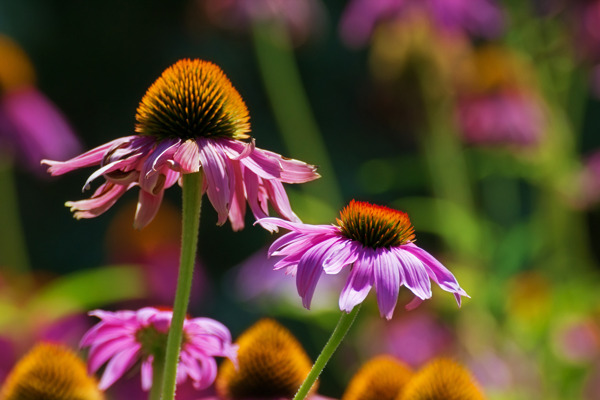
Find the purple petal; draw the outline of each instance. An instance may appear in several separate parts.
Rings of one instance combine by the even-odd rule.
[[[436,259],[430,254],[424,250],[413,244],[411,243],[401,246],[401,248],[410,253],[420,260],[425,266],[427,273],[432,280],[440,286],[443,290],[454,293],[460,307],[460,300],[461,296],[470,297],[460,286],[453,274]]]
[[[354,263],[358,258],[359,253],[362,246],[351,240],[341,237],[340,237],[337,242],[332,246],[328,256],[324,261],[323,266],[324,272],[327,274],[337,274],[347,265]]]
[[[129,348],[137,345],[134,339],[129,336],[124,336],[124,337],[101,343],[95,343],[90,349],[88,363],[88,368],[91,374],[95,372],[106,362],[112,357]]]
[[[98,188],[98,189],[90,199],[71,202],[66,202],[65,205],[73,212],[76,219],[87,218],[92,218],[100,215],[105,212],[130,188],[135,184],[131,184],[127,186],[121,185],[116,185],[110,182],[107,182]]]
[[[400,264],[400,267],[403,271],[403,277],[405,286],[411,290],[415,295],[422,299],[427,299],[431,297],[431,283],[425,267],[419,259],[401,247],[402,248],[393,248],[392,250]]]
[[[297,289],[299,294],[302,298],[304,307],[310,310],[310,304],[317,284],[322,272],[322,266],[323,260],[326,255],[329,248],[334,242],[335,238],[326,240],[321,243],[314,246],[307,251],[302,257],[298,265],[296,280]]]
[[[392,256],[387,249],[379,249],[376,253],[374,260],[374,278],[378,304],[381,315],[387,319],[391,319],[396,305],[401,283],[400,271],[400,267],[395,257]]]
[[[281,182],[276,180],[266,180],[263,182],[265,188],[267,192],[268,198],[271,204],[277,213],[281,216],[288,220],[295,222],[302,222],[293,211],[290,204],[287,194]]]
[[[354,264],[347,281],[340,295],[339,302],[340,309],[349,313],[358,304],[362,303],[369,292],[373,284],[373,277],[372,264],[374,255],[372,249],[364,249],[361,254],[359,259]]]

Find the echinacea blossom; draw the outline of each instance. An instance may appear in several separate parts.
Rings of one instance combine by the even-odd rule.
[[[97,386],[97,381],[87,374],[85,363],[71,350],[61,345],[49,343],[39,343],[17,363],[4,383],[1,398],[5,400],[36,400],[45,399],[52,400],[56,399],[65,400],[103,400],[104,396]]]
[[[336,225],[311,225],[286,221],[276,218],[269,218],[260,222],[273,224],[291,231],[275,241],[269,249],[269,256],[283,256],[275,265],[274,269],[284,269],[287,274],[295,275],[297,290],[302,299],[304,307],[309,308],[317,284],[322,274],[338,274],[345,268],[350,268],[348,279],[339,299],[340,309],[348,313],[365,299],[371,288],[375,287],[380,313],[388,319],[392,318],[401,286],[406,286],[416,297],[407,307],[413,308],[432,296],[430,278],[444,290],[453,293],[460,307],[462,295],[468,297],[451,272],[427,252],[414,244],[414,229],[406,213],[370,203],[352,200],[342,211]]]
[[[346,44],[353,47],[361,46],[366,44],[379,23],[387,21],[404,21],[418,15],[426,15],[431,22],[441,33],[448,34],[460,33],[489,38],[499,35],[502,30],[504,23],[503,13],[493,0],[352,0],[348,5],[342,17],[340,28],[341,35]]]
[[[236,31],[242,30],[249,31],[254,23],[274,23],[282,25],[289,33],[294,42],[298,44],[305,42],[312,34],[321,30],[324,23],[325,10],[321,0],[256,0],[252,1],[240,0],[202,0],[198,2],[203,8],[208,20],[215,25],[225,29]]]
[[[35,74],[34,69],[24,51],[14,41],[0,34],[0,156],[7,156],[14,159],[35,172],[41,172],[39,164],[42,158],[58,158],[69,157],[77,153],[80,149],[79,141],[62,114],[54,104],[42,93],[35,86]]]
[[[218,214],[218,224],[223,225],[229,217],[234,231],[243,228],[247,200],[256,219],[268,216],[269,205],[285,219],[299,221],[291,208],[282,183],[302,183],[318,178],[315,167],[300,161],[286,158],[278,154],[257,148],[248,133],[250,129],[248,111],[240,95],[219,67],[207,61],[184,59],[169,67],[147,91],[137,110],[135,130],[137,134],[116,139],[65,162],[43,160],[52,175],[60,175],[80,168],[100,165],[83,186],[88,190],[92,181],[102,176],[106,180],[94,193],[90,199],[66,203],[77,218],[93,218],[105,212],[130,188],[138,185],[140,189],[134,224],[135,228],[142,228],[153,219],[161,203],[165,190],[175,184],[183,174],[204,172],[204,190]],[[268,230],[275,227],[262,225]]]
[[[81,341],[81,347],[89,347],[88,368],[92,374],[102,366],[106,364],[99,386],[103,390],[109,387],[139,361],[141,361],[141,381],[143,390],[149,390],[152,384],[154,357],[163,357],[173,312],[147,307],[135,311],[127,310],[112,312],[97,310],[88,313],[102,320],[88,331]],[[176,383],[181,384],[189,377],[197,390],[211,386],[216,377],[217,367],[214,357],[226,357],[236,363],[237,346],[232,345],[230,332],[224,325],[217,321],[207,318],[186,318],[183,327],[184,332]]]
[[[311,361],[301,345],[291,332],[273,319],[262,319],[242,333],[236,342],[239,346],[237,367],[233,362],[227,360],[221,365],[216,383],[216,388],[220,399],[231,399],[236,400],[251,399],[255,400],[268,399],[291,399],[294,395],[311,369]],[[314,385],[309,400],[326,399],[314,393],[318,385]]]
[[[412,379],[409,380],[397,400],[446,400],[450,399],[473,400],[484,400],[484,396],[468,370],[453,360],[443,358],[434,360],[415,373]]]
[[[413,372],[407,365],[391,356],[383,355],[374,358],[365,363],[353,377],[347,387],[341,400],[396,400],[399,395],[407,383],[413,377]]]
[[[524,148],[535,146],[539,143],[544,135],[546,117],[539,98],[530,93],[509,90],[483,95],[463,98],[459,101],[457,115],[460,128],[466,142],[475,145],[511,145]]]
[[[538,92],[532,67],[525,57],[510,49],[495,45],[480,46],[470,57],[466,57],[458,68],[457,81],[456,121],[465,141],[470,144],[491,146],[498,145],[506,145],[518,148],[532,148],[542,143],[545,137],[548,118],[544,101]]]

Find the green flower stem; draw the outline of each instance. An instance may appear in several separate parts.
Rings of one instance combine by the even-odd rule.
[[[198,233],[200,220],[201,198],[201,192],[203,181],[203,172],[182,175],[183,182],[182,187],[183,195],[182,228],[182,242],[179,273],[173,309],[173,315],[167,341],[162,392],[162,400],[173,400],[175,394],[177,369],[183,332],[183,325],[187,310],[191,289],[198,239]]]
[[[160,400],[161,396],[164,372],[165,360],[164,352],[161,352],[161,354],[155,354],[152,365],[153,372],[152,381],[152,386],[149,395],[148,400]]]
[[[336,327],[314,364],[311,370],[297,392],[293,400],[301,400],[305,399],[314,384],[325,367],[327,363],[342,341],[356,318],[362,304],[358,304],[350,313],[343,312]]]
[[[8,161],[0,161],[0,264],[4,265],[11,268],[16,272],[23,274],[29,271],[29,261],[25,243],[24,234],[19,217],[19,212],[18,201],[13,174],[12,164]]]
[[[342,206],[343,201],[340,188],[324,142],[310,108],[309,102],[305,93],[296,63],[289,36],[284,26],[275,22],[269,23],[256,22],[253,27],[253,36],[255,52],[260,72],[277,122],[280,128],[284,142],[289,151],[293,152],[294,157],[310,162],[316,162],[319,166],[319,173],[323,176],[316,181],[301,187],[306,194],[318,199],[325,199],[332,208],[336,210]]]

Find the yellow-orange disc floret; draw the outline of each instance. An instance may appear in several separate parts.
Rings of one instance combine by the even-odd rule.
[[[88,375],[84,363],[74,352],[60,345],[42,343],[33,348],[30,352],[19,361],[10,374],[4,385],[1,398],[5,400],[103,400],[104,396],[97,386],[96,380]]]
[[[375,205],[365,202],[352,200],[340,213],[340,217],[337,221],[341,231],[348,238],[360,242],[366,247],[378,248],[385,247],[387,248],[399,246],[413,241],[415,237],[414,233],[414,229],[407,214],[401,211],[396,210],[383,206]]]
[[[379,356],[364,364],[351,380],[341,400],[395,400],[413,374],[409,367],[403,363],[390,356]]]
[[[413,378],[408,382],[402,393],[398,396],[397,400],[484,400],[485,398],[468,371],[458,363],[448,359],[438,359],[428,364],[415,374]]]
[[[311,369],[312,364],[308,356],[300,344],[290,332],[274,320],[263,319],[251,327],[240,336],[237,342],[239,344],[238,359],[239,366],[237,370],[231,361],[226,360],[220,368],[216,384],[219,395],[228,399],[261,398],[292,398]]]
[[[136,117],[136,132],[143,135],[152,135],[161,138],[180,138],[184,140],[202,138],[226,138],[239,140],[248,139],[250,128],[248,110],[242,98],[221,69],[216,65],[208,61],[184,59],[179,61],[167,69],[163,73],[146,92],[138,107]]]

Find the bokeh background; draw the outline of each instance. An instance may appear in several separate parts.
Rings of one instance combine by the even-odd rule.
[[[133,132],[136,107],[146,90],[165,68],[182,58],[201,58],[219,64],[246,101],[251,116],[252,132],[258,146],[320,166],[321,181],[288,187],[293,208],[304,222],[329,224],[352,198],[404,209],[412,218],[419,243],[452,270],[471,297],[458,311],[451,296],[439,290],[415,312],[402,309],[411,297],[404,292],[391,322],[380,318],[372,295],[352,332],[321,378],[321,393],[339,398],[353,373],[373,355],[389,352],[417,369],[433,357],[447,354],[468,366],[490,399],[600,399],[600,322],[599,265],[600,135],[600,1],[384,0],[359,1],[259,0],[134,1],[4,0],[0,4],[0,34],[24,50],[36,75],[18,83],[1,71],[16,67],[11,46],[0,46],[0,93],[4,106],[21,89],[34,87],[58,108],[85,150]],[[94,308],[110,309],[171,304],[178,264],[180,188],[169,189],[159,215],[144,231],[131,228],[137,193],[134,189],[100,218],[75,221],[63,203],[87,197],[79,191],[92,170],[79,171],[54,179],[25,157],[23,148],[40,146],[42,156],[78,154],[57,135],[49,147],[56,153],[44,153],[40,132],[51,138],[53,129],[32,131],[0,114],[1,175],[0,220],[0,338],[6,353],[0,371],[4,377],[17,358],[39,339],[53,339],[76,346],[82,332],[94,322],[84,314]],[[275,317],[295,333],[314,360],[338,318],[339,278],[319,283],[312,311],[303,310],[292,278],[271,270],[265,249],[274,238],[247,218],[247,227],[239,233],[216,225],[216,214],[206,201],[202,211],[198,264],[189,315],[212,317],[228,325],[235,337],[262,316]]]

